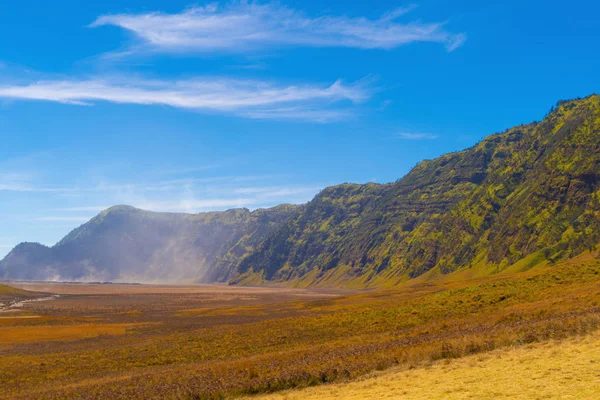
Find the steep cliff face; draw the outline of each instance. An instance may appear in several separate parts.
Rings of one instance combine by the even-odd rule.
[[[421,163],[402,179],[390,185],[343,185],[326,189],[240,263],[234,282],[254,282],[262,280],[285,281],[293,280],[305,284],[332,284],[352,281],[358,285],[380,284],[418,276],[434,268],[444,273],[476,265],[485,266],[491,271],[499,271],[516,264],[520,269],[569,257],[591,248],[600,241],[600,96],[592,96],[585,99],[563,102],[542,122],[520,126],[489,137],[470,149]]]

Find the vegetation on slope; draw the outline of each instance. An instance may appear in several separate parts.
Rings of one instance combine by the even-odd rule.
[[[0,277],[32,279],[70,279],[168,281],[230,282],[236,284],[282,283],[300,286],[314,285],[363,287],[390,286],[426,274],[443,274],[471,268],[488,273],[525,270],[571,258],[587,250],[593,250],[600,241],[600,96],[594,95],[587,98],[561,102],[542,122],[519,126],[487,138],[470,149],[422,162],[403,178],[391,184],[345,184],[327,188],[304,206],[283,206],[251,212],[245,209],[191,215],[153,213],[122,206],[109,209],[74,231],[52,248],[27,243],[17,246],[0,264]]]
[[[327,188],[282,227],[263,242],[259,249],[241,260],[235,282],[290,281],[300,285],[313,284],[331,285],[348,284],[359,286],[394,284],[432,270],[445,273],[480,265],[486,266],[489,272],[499,272],[512,266],[521,270],[569,258],[595,247],[600,240],[600,96],[594,95],[582,100],[564,101],[542,122],[523,125],[489,137],[470,149],[421,163],[402,179],[390,185],[343,185]]]

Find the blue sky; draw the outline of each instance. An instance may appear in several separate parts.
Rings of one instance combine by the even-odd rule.
[[[475,1],[425,0],[413,3],[392,1],[306,1],[201,3],[127,0],[95,2],[58,1],[1,2],[0,16],[0,257],[20,241],[36,241],[50,245],[107,206],[123,203],[158,211],[195,212],[239,207],[258,208],[285,202],[303,203],[325,186],[343,182],[391,182],[403,176],[420,160],[467,147],[487,135],[517,124],[541,119],[555,101],[600,92],[600,24],[596,24],[600,5],[593,1]]]

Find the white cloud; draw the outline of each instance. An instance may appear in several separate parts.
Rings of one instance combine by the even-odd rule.
[[[0,173],[0,192],[4,191],[7,192],[30,192],[53,193],[70,191],[69,188],[47,185],[38,185],[34,183],[34,178],[32,174],[20,172],[10,172],[8,173]]]
[[[213,163],[215,164],[209,164],[192,167],[168,168],[163,168],[156,171],[156,174],[161,175],[167,175],[171,176],[176,175],[185,175],[193,173],[206,171],[212,169],[220,168],[222,164]]]
[[[251,110],[244,113],[244,116],[255,119],[284,119],[305,120],[323,123],[345,120],[357,115],[357,112],[347,109],[333,109],[329,110],[325,109],[317,109],[297,107],[288,107],[286,108],[278,108],[255,110]]]
[[[0,191],[21,192],[29,192],[52,193],[67,193],[75,191],[74,189],[66,188],[62,187],[44,186],[33,186],[25,184],[0,184]]]
[[[438,138],[439,136],[434,134],[424,133],[399,133],[398,136],[399,138],[409,140],[433,140]]]
[[[85,222],[98,213],[116,204],[125,204],[154,211],[188,212],[217,211],[231,208],[244,207],[251,209],[267,207],[283,203],[306,203],[326,185],[304,185],[294,182],[294,178],[284,174],[213,175],[193,177],[180,177],[176,176],[172,179],[160,179],[161,174],[153,174],[156,179],[135,182],[125,181],[99,175],[84,176],[59,186],[49,179],[55,176],[51,164],[56,158],[51,158],[40,164],[36,162],[32,164],[34,158],[28,157],[22,160],[0,160],[0,165],[5,169],[0,174],[0,190],[8,190],[16,192],[28,192],[24,195],[13,193],[14,197],[27,199],[24,205],[27,210],[25,215],[0,215],[2,217],[29,222],[43,222],[45,227],[70,226]],[[178,169],[167,170],[167,175],[213,168],[212,163]],[[64,194],[77,196],[63,199]],[[0,242],[8,243],[12,240],[2,241],[0,236]]]
[[[86,222],[90,220],[90,217],[74,217],[54,216],[44,216],[46,217],[41,217],[33,219],[36,221],[57,222]]]
[[[286,196],[307,193],[316,193],[323,188],[321,187],[275,187],[272,186],[268,187],[249,187],[237,188],[233,190],[233,193],[242,194],[255,194],[259,197],[273,197]]]
[[[92,212],[100,212],[110,207],[108,206],[83,206],[79,207],[76,207],[58,208],[51,211],[70,212],[78,212],[83,211],[83,212],[87,211]]]
[[[305,203],[314,197],[322,188],[314,186],[309,187],[295,186],[267,186],[263,187],[218,187],[201,190],[197,188],[181,193],[171,193],[170,199],[156,198],[143,193],[131,193],[127,196],[123,197],[121,203],[130,204],[138,208],[154,211],[195,213],[197,212],[219,210],[244,207],[254,209],[284,203]]]
[[[103,15],[92,23],[91,27],[111,25],[120,27],[133,33],[143,44],[124,52],[128,54],[146,50],[165,52],[214,52],[218,51],[245,52],[270,47],[344,47],[366,49],[392,49],[412,42],[433,42],[442,44],[451,52],[464,43],[466,36],[461,33],[457,34],[446,31],[444,22],[427,23],[419,21],[399,22],[399,18],[412,10],[414,6],[397,9],[387,13],[378,19],[368,19],[363,17],[331,16],[309,17],[296,10],[273,4],[262,5],[245,1],[240,1],[222,6],[213,4],[203,7],[194,7],[177,14],[154,13]]]
[[[24,85],[0,85],[0,98],[5,98],[50,101],[68,104],[90,105],[98,101],[126,104],[151,105],[160,105],[192,110],[228,113],[254,118],[273,119],[298,119],[325,122],[349,115],[348,104],[360,103],[369,99],[372,94],[367,81],[360,81],[353,84],[345,84],[339,80],[332,84],[324,86],[312,85],[282,85],[263,81],[210,78],[173,81],[113,78],[85,80],[55,80],[39,81]]]
[[[132,203],[135,207],[151,211],[168,212],[195,212],[207,210],[216,210],[226,208],[236,208],[247,207],[255,204],[255,199],[250,197],[246,198],[209,199],[200,199],[194,198],[177,200],[155,201],[137,201]]]
[[[193,213],[243,207],[254,209],[284,203],[305,203],[314,197],[324,186],[279,185],[251,186],[244,182],[271,180],[271,175],[259,176],[218,177],[202,179],[177,180],[140,184],[129,184],[109,183],[97,186],[72,188],[82,194],[78,204],[45,210],[45,214],[35,219],[36,221],[59,222],[84,222],[92,217],[74,216],[70,213],[99,213],[110,206],[90,206],[85,203],[124,204],[152,211]]]
[[[252,175],[230,176],[216,176],[200,178],[185,178],[165,180],[142,183],[122,183],[106,181],[94,185],[86,186],[59,186],[46,184],[37,180],[33,180],[29,175],[14,173],[8,173],[6,174],[0,174],[0,191],[25,192],[67,194],[106,193],[117,193],[123,191],[150,192],[170,192],[200,185],[214,184],[219,183],[222,185],[227,183],[257,181],[283,177],[283,175]],[[78,209],[81,211],[100,211],[105,208],[94,206],[87,209]],[[74,209],[57,209],[54,211],[59,211],[75,210]]]

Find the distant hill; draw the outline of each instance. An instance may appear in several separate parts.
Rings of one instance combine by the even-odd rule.
[[[114,280],[178,282],[186,281],[209,282],[227,280],[240,257],[250,251],[294,213],[297,206],[282,205],[270,209],[251,211],[244,208],[222,212],[191,214],[157,213],[140,210],[129,206],[117,206],[107,209],[85,224],[74,230],[53,247],[48,247],[34,243],[22,243],[15,247],[0,263],[0,277],[7,279],[50,280],[77,280],[110,281]]]
[[[31,279],[92,277],[96,280],[137,279],[176,281],[191,279],[202,282],[229,281],[234,284],[284,283],[294,285],[346,285],[358,287],[390,285],[426,274],[446,274],[461,269],[472,269],[481,273],[494,273],[506,270],[523,270],[569,258],[595,247],[600,241],[600,96],[595,95],[582,99],[560,102],[542,122],[522,125],[491,136],[469,149],[422,162],[403,178],[391,184],[347,184],[326,188],[304,206],[284,206],[258,211],[239,210],[191,215],[152,213],[127,207],[111,208],[76,230],[52,248],[34,244],[19,244],[0,264],[0,277]]]

